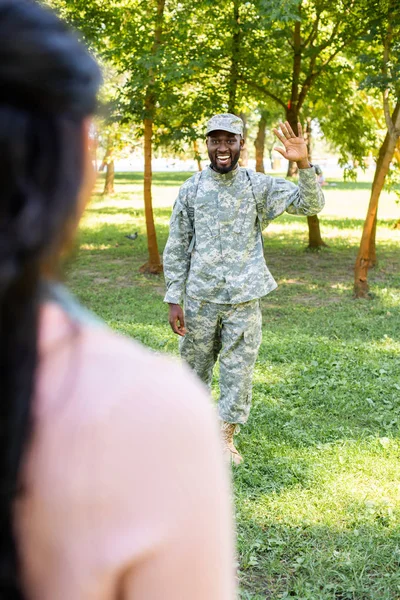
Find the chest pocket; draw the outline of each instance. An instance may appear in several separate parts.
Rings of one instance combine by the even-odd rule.
[[[243,230],[247,215],[250,209],[252,204],[254,203],[254,198],[252,194],[250,198],[248,195],[245,195],[240,204],[236,218],[233,227],[233,232],[237,234],[241,234]]]
[[[194,214],[194,219],[196,230],[198,234],[198,240],[202,239],[207,239],[214,238],[219,235],[219,222],[217,213],[215,209],[215,203],[213,198],[206,197],[199,199],[197,199],[196,202]]]

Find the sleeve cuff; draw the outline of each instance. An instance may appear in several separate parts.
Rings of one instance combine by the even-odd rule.
[[[310,166],[309,168],[299,169],[298,168],[299,176],[301,175],[307,177],[314,176],[316,175],[314,166]]]
[[[169,290],[168,290],[164,298],[164,303],[173,304],[181,304],[182,302],[183,297],[183,293],[177,291]]]

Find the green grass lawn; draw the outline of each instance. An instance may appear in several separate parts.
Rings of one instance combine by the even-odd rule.
[[[378,240],[378,266],[369,273],[373,301],[352,299],[353,267],[369,196],[369,183],[336,183],[325,188],[327,204],[321,216],[322,235],[330,246],[317,254],[305,252],[307,231],[305,219],[284,215],[265,231],[265,258],[280,287],[262,301],[264,324],[263,342],[255,370],[253,408],[248,424],[242,428],[238,444],[246,463],[233,472],[237,518],[241,598],[251,600],[293,598],[300,600],[400,600],[400,231],[392,228],[400,216],[400,207],[386,193],[381,200]],[[78,253],[69,269],[69,281],[75,294],[113,328],[158,351],[177,355],[177,340],[167,324],[167,309],[162,300],[164,288],[162,276],[146,276],[137,271],[146,260],[146,240],[140,174],[118,174],[116,195],[108,199],[95,195],[81,226]],[[187,173],[156,173],[154,191],[155,215],[161,251],[165,245],[172,202]],[[140,234],[133,242],[123,236],[136,231]],[[217,395],[218,385],[214,381],[213,392]]]

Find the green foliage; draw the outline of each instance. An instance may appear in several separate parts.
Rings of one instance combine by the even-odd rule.
[[[358,59],[363,77],[362,76],[359,88],[369,90],[370,94],[374,92],[381,95],[384,113],[386,112],[384,135],[395,136],[399,140],[400,132],[393,131],[389,121],[393,121],[394,107],[400,103],[400,4],[392,0],[384,0],[376,8],[376,19],[365,38],[363,50]],[[400,181],[400,168],[399,153],[392,161],[385,183],[386,189],[395,191]]]
[[[376,6],[370,6],[367,12],[364,0],[343,1],[335,3],[322,0],[293,3],[290,11],[271,22],[259,3],[252,4],[253,9],[244,13],[241,79],[244,85],[243,92],[246,98],[248,93],[260,99],[270,98],[284,110],[290,108],[304,117],[318,118],[325,137],[340,154],[342,165],[353,163],[362,164],[364,158],[377,144],[377,131],[375,123],[366,110],[364,101],[358,92],[360,70],[355,67],[354,57],[360,52],[361,41],[376,23],[380,13]],[[298,26],[298,39],[296,43],[295,30]],[[350,166],[347,175],[355,174]],[[246,43],[246,35],[250,36]]]
[[[327,0],[251,0],[244,2],[233,0],[222,5],[206,0],[198,2],[166,2],[163,19],[163,30],[159,45],[154,46],[154,33],[157,22],[157,1],[145,3],[137,0],[48,0],[62,15],[79,28],[96,53],[119,74],[123,81],[118,87],[116,115],[124,122],[135,122],[139,127],[137,134],[143,133],[140,126],[146,113],[146,96],[151,86],[151,95],[156,101],[152,113],[155,143],[178,151],[203,134],[204,120],[212,113],[226,111],[233,101],[237,112],[251,113],[259,106],[274,104],[283,115],[289,103],[305,117],[319,118],[325,136],[340,153],[342,165],[361,161],[377,143],[379,133],[364,107],[358,88],[360,84],[366,89],[378,84],[382,76],[374,61],[374,55],[389,1],[343,0],[333,3]],[[300,47],[294,47],[294,27],[300,26]],[[398,70],[393,66],[390,74],[392,83],[398,79]],[[299,73],[294,73],[295,56],[300,57]],[[354,60],[355,55],[363,55],[357,67]]]
[[[372,89],[376,88],[382,92],[387,89],[396,97],[400,97],[400,43],[399,39],[400,25],[400,6],[395,2],[388,1],[380,3],[376,13],[376,19],[368,33],[364,38],[365,45],[364,50],[360,55],[358,59],[362,67],[364,73],[364,77],[361,83],[361,89]],[[386,41],[388,45],[388,55],[385,59],[384,52],[384,48]]]
[[[121,120],[141,124],[146,114],[146,96],[151,86],[151,94],[155,101],[155,107],[152,114],[156,144],[170,144],[177,149],[183,140],[195,140],[201,132],[200,128],[206,116],[215,111],[218,105],[222,106],[225,90],[223,76],[213,71],[210,77],[210,63],[220,60],[222,50],[219,41],[218,25],[222,20],[209,21],[217,12],[214,6],[194,6],[191,2],[166,3],[160,43],[155,48],[154,33],[157,22],[157,5],[155,1],[144,3],[139,0],[115,0],[105,3],[100,0],[49,0],[52,5],[57,7],[63,17],[79,29],[95,52],[123,78],[116,96]],[[209,40],[213,40],[212,48]]]
[[[365,167],[365,156],[377,154],[377,141],[385,134],[378,127],[376,122],[368,108],[368,104],[371,100],[371,96],[362,95],[357,85],[357,79],[361,76],[354,63],[343,57],[335,66],[331,66],[324,71],[316,82],[314,88],[310,93],[309,100],[306,104],[306,108],[318,121],[321,129],[334,150],[339,153],[339,164],[345,168],[345,177],[354,179],[356,175],[355,166]]]

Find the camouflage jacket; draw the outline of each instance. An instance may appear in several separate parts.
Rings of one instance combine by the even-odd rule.
[[[298,186],[288,180],[250,171],[241,167],[226,174],[219,174],[209,167],[200,174],[194,175],[182,185],[171,216],[169,237],[164,252],[164,268],[167,290],[164,301],[168,303],[181,304],[184,293],[196,299],[217,303],[237,304],[264,296],[278,286],[265,264],[263,249],[262,231],[270,221],[286,211],[291,214],[312,216],[324,207],[324,197],[316,178],[314,168],[300,169]]]

